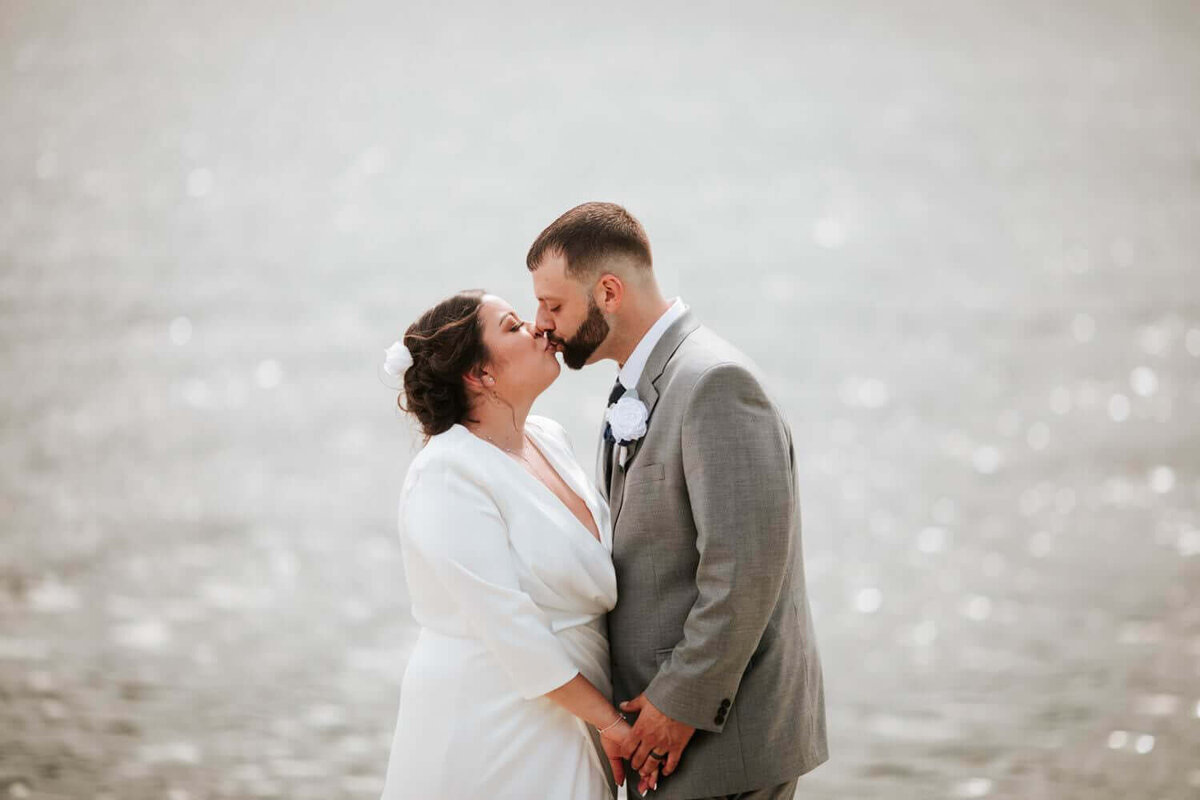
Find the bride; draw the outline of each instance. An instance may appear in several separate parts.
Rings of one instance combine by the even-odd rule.
[[[611,799],[624,778],[621,759],[637,749],[628,723],[613,705],[605,615],[617,603],[609,510],[576,459],[564,429],[554,420],[528,413],[534,401],[560,374],[554,346],[499,297],[476,290],[454,294],[422,315],[388,351],[385,370],[404,381],[400,406],[420,423],[427,442],[409,466],[400,497],[400,536],[413,616],[421,629],[405,673],[382,799],[460,800],[542,797],[569,800]]]

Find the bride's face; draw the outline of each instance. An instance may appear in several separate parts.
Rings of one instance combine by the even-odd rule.
[[[483,329],[483,341],[490,357],[486,369],[495,379],[494,389],[503,397],[510,400],[527,399],[540,393],[556,379],[561,369],[556,356],[556,349],[544,335],[538,333],[532,322],[522,320],[508,303],[496,296],[488,294],[482,298],[479,316]]]

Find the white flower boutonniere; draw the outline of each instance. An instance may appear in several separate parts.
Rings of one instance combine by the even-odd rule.
[[[611,427],[613,435],[617,444],[625,446],[644,436],[647,432],[648,410],[644,403],[634,395],[626,394],[617,401],[606,413],[606,418]]]

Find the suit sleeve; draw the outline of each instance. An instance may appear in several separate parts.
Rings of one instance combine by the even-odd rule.
[[[776,604],[791,558],[794,491],[788,436],[782,420],[755,377],[745,367],[727,362],[711,368],[698,380],[682,423],[682,454],[685,480],[697,534],[698,564],[696,575],[697,598],[684,623],[684,636],[645,691],[649,700],[669,717],[707,731],[719,732],[725,726],[722,705],[731,706],[751,655],[757,647]]]
[[[571,680],[579,670],[550,629],[548,619],[528,594],[520,588],[511,553],[506,524],[490,495],[457,465],[430,465],[417,476],[405,499],[402,515],[403,539],[414,548],[465,617],[473,633],[483,641],[524,699],[539,697]]]

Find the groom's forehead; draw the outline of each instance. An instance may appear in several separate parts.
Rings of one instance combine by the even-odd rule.
[[[568,283],[565,259],[547,254],[532,272],[532,279],[539,298],[557,299],[555,295],[562,292],[564,285]]]
[[[537,280],[535,277],[535,286],[534,284],[535,298],[540,302],[556,302],[563,300],[563,286],[556,281],[552,280]]]
[[[536,300],[543,303],[554,302],[562,302],[570,297],[572,286],[570,280],[564,276],[548,275],[539,276],[535,271],[534,287]]]

